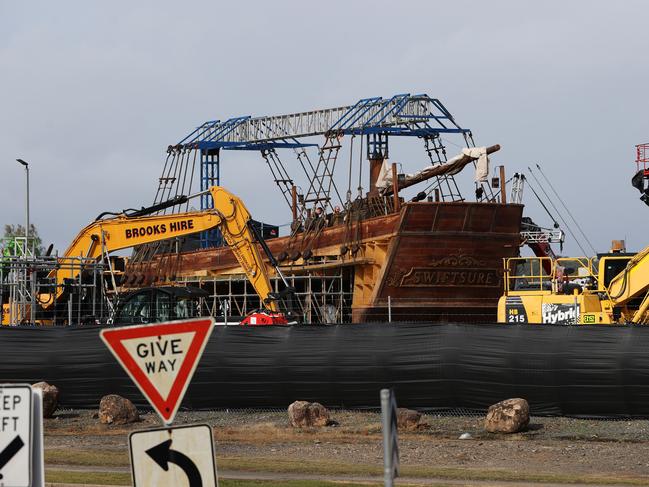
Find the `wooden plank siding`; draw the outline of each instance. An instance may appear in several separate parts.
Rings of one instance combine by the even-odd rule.
[[[282,237],[270,240],[268,244],[274,255],[311,249],[315,256],[310,260],[284,261],[280,264],[287,274],[319,274],[341,266],[354,266],[352,320],[358,322],[387,319],[387,303],[390,296],[393,319],[412,321],[495,321],[497,301],[502,293],[502,259],[518,255],[520,242],[520,228],[523,206],[514,204],[459,202],[419,202],[404,204],[399,213],[367,219],[359,223],[343,224],[326,228],[314,239]],[[224,276],[242,273],[231,251],[225,247],[155,257],[154,261],[129,268],[129,274],[138,276],[131,285],[141,286],[167,283],[181,277]],[[353,256],[351,250],[354,242],[360,246]],[[341,256],[343,245],[351,249]]]

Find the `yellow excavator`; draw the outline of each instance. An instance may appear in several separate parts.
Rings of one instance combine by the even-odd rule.
[[[242,200],[222,187],[214,186],[208,190],[191,196],[183,196],[146,208],[117,214],[103,213],[92,223],[81,230],[59,261],[71,258],[95,259],[106,258],[110,252],[192,234],[218,228],[266,309],[258,316],[247,317],[242,324],[286,324],[290,311],[290,287],[278,267],[277,263],[257,229],[251,222],[251,217]],[[39,293],[38,301],[43,311],[52,310],[65,293],[65,283],[78,278],[83,266],[60,265],[48,274],[47,281],[55,283],[47,293]],[[163,215],[150,215],[207,193],[213,197],[214,209]],[[269,277],[271,270],[262,257],[255,242],[260,243],[272,266],[285,285],[285,291],[274,294]]]
[[[636,254],[626,253],[623,241],[614,241],[611,252],[594,257],[564,258],[551,259],[542,257],[504,259],[504,295],[500,298],[498,306],[498,322],[514,324],[649,324],[649,247]]]

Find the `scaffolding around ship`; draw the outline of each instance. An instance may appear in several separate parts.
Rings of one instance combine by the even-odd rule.
[[[94,259],[81,257],[61,257],[56,253],[49,255],[41,255],[37,249],[33,238],[23,237],[0,238],[0,308],[3,314],[1,324],[43,324],[39,310],[45,295],[50,296],[51,290],[61,287],[65,288],[65,299],[56,304],[56,310],[47,321],[47,325],[63,325],[107,321],[111,314],[114,292],[117,287],[116,280],[120,278],[123,268],[114,269],[122,264],[121,260],[112,258],[98,261]],[[79,277],[75,279],[67,279],[63,282],[56,281],[56,269],[69,270]]]

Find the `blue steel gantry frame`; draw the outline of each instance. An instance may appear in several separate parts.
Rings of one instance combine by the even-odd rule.
[[[364,135],[376,133],[395,136],[433,136],[445,133],[470,134],[470,130],[462,128],[456,123],[450,113],[439,100],[425,95],[400,94],[387,99],[378,97],[362,99],[353,105],[277,116],[255,117],[248,116],[232,118],[222,122],[218,120],[205,122],[179,142],[180,147],[198,148],[202,150],[219,148],[224,149],[257,150],[276,148],[293,148],[314,145],[300,143],[298,139],[312,136],[323,135],[335,131],[343,135]]]
[[[301,149],[319,145],[301,140],[315,136],[366,135],[368,158],[374,155],[370,152],[378,150],[387,158],[387,140],[389,136],[410,136],[431,140],[443,134],[462,134],[467,140],[471,138],[471,130],[460,127],[446,108],[438,99],[424,95],[399,94],[388,98],[377,97],[361,99],[353,105],[275,116],[256,117],[246,116],[231,118],[224,121],[214,120],[203,123],[174,146],[178,150],[200,151],[201,158],[200,179],[201,190],[206,190],[209,186],[220,183],[219,155],[222,150],[274,151],[278,149]],[[212,208],[211,196],[207,195],[201,198],[201,209]],[[205,235],[201,245],[208,246]]]

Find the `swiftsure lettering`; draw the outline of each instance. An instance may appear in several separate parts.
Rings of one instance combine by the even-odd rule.
[[[172,222],[167,226],[165,223],[129,228],[125,230],[125,238],[127,239],[143,237],[155,235],[165,235],[168,231],[171,233],[192,230],[194,229],[194,222],[191,218],[187,220],[183,220],[176,222]]]
[[[496,270],[468,270],[425,268],[414,268],[402,278],[401,286],[406,287],[450,286],[480,286],[495,287],[500,285],[500,279]]]

